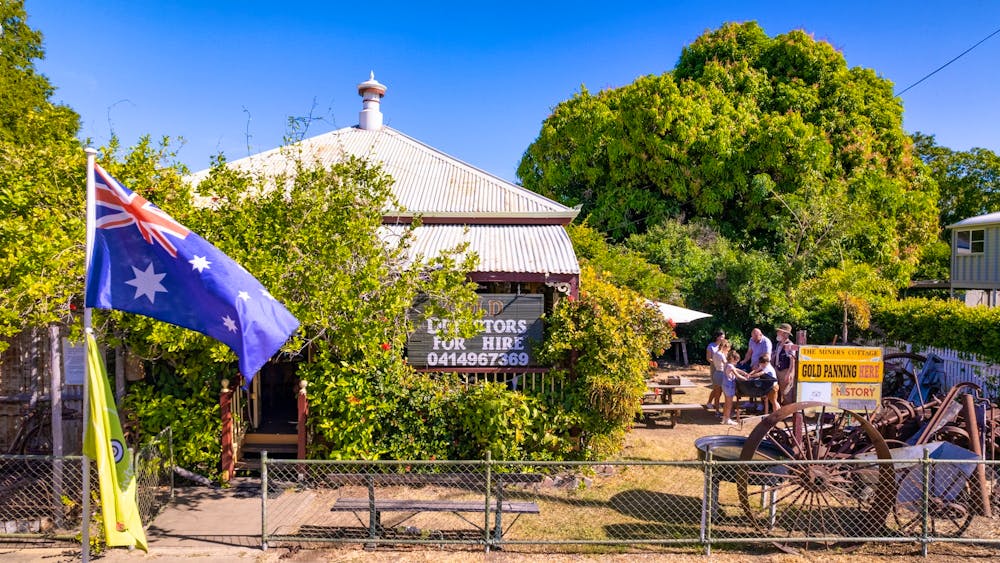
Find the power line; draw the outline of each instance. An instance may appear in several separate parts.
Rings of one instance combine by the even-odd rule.
[[[895,95],[900,96],[906,92],[932,76],[941,70],[945,68],[980,45],[1000,32],[1000,28],[999,28],[993,32],[941,66],[929,73],[901,91]]]

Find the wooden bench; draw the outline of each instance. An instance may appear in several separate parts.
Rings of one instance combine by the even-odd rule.
[[[641,405],[641,410],[644,420],[647,425],[654,425],[652,417],[655,414],[666,414],[669,419],[669,423],[671,428],[675,427],[678,419],[682,411],[697,410],[704,410],[704,406],[700,404],[668,403],[650,403]]]
[[[402,519],[392,524],[396,527],[421,512],[451,512],[485,534],[484,522],[477,523],[466,517],[463,513],[492,513],[494,520],[492,541],[500,543],[503,536],[523,514],[539,514],[540,510],[536,502],[511,502],[503,499],[504,486],[513,483],[538,483],[545,477],[541,474],[527,473],[491,473],[494,494],[488,506],[486,499],[465,501],[430,499],[390,499],[376,498],[376,486],[414,486],[431,485],[473,488],[482,486],[485,474],[406,474],[329,474],[324,477],[329,483],[343,485],[365,485],[368,490],[368,498],[341,497],[337,499],[330,510],[334,512],[352,512],[362,525],[367,525],[361,518],[360,513],[368,512],[369,539],[376,539],[384,535],[382,512],[409,513]],[[504,528],[503,513],[515,515],[514,519]]]
[[[363,498],[337,498],[330,511],[353,512],[361,524],[366,525],[359,515],[366,511],[369,515],[368,527],[370,538],[378,538],[384,532],[381,517],[383,512],[394,512],[409,513],[403,519],[396,522],[392,526],[399,526],[410,518],[422,512],[451,512],[480,531],[484,531],[483,522],[475,522],[462,513],[485,513],[487,509],[485,501],[463,501],[420,499],[380,499],[373,501]],[[522,514],[539,514],[540,510],[536,502],[521,502],[502,501],[489,504],[489,511],[494,514],[493,539],[501,543],[503,534],[508,531]],[[502,517],[505,513],[515,515],[514,519],[504,528]]]

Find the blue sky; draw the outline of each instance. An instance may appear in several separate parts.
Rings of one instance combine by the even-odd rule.
[[[503,178],[514,181],[517,163],[553,107],[585,86],[592,92],[629,83],[639,76],[672,70],[682,49],[703,32],[729,21],[757,20],[770,36],[801,28],[839,48],[849,65],[872,68],[900,91],[1000,27],[1000,2],[691,2],[387,2],[209,1],[27,0],[29,23],[45,35],[46,59],[38,65],[58,89],[54,97],[82,115],[82,135],[100,146],[115,132],[125,145],[133,144],[142,134],[185,138],[177,158],[196,171],[221,150],[230,160],[281,145],[289,116],[315,115],[308,135],[356,124],[361,103],[355,87],[374,69],[377,79],[389,87],[382,108],[387,124],[438,149]],[[999,34],[903,96],[905,129],[935,134],[940,144],[962,151],[978,145],[1000,153],[1000,38]]]

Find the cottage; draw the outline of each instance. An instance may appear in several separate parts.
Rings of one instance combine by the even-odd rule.
[[[527,381],[538,382],[547,368],[537,365],[530,344],[542,338],[541,314],[561,296],[577,294],[580,268],[565,226],[575,218],[577,211],[469,165],[385,125],[380,105],[388,88],[372,77],[356,86],[363,102],[358,124],[302,140],[293,147],[297,157],[329,166],[351,155],[379,163],[394,180],[392,190],[400,208],[383,210],[382,236],[388,245],[398,238],[398,232],[419,216],[422,222],[413,235],[412,256],[433,256],[464,243],[479,257],[478,267],[469,276],[479,285],[480,306],[484,314],[482,334],[472,339],[441,340],[432,319],[411,334],[406,350],[408,362],[419,370],[457,372],[472,380],[486,379],[503,381],[512,387],[523,387]],[[255,391],[250,394],[251,432],[265,434],[294,432],[294,394],[274,386],[288,386],[289,374],[279,366],[269,365],[254,380]],[[270,175],[294,172],[288,150],[274,149],[228,163],[237,169]],[[209,175],[208,169],[188,177],[194,184]],[[288,397],[282,404],[274,404],[274,397]],[[254,397],[263,397],[272,403],[263,405]]]

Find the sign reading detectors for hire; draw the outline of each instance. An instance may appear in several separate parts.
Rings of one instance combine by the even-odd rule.
[[[874,412],[880,403],[883,374],[882,349],[877,347],[829,346],[807,346],[800,346],[797,367],[797,401],[819,401],[831,403],[841,408],[858,412]]]
[[[407,361],[415,367],[467,368],[472,367],[490,368],[536,366],[532,347],[541,342],[543,331],[541,318],[544,305],[544,296],[539,294],[518,295],[510,294],[480,294],[479,307],[482,311],[481,332],[472,338],[451,338],[443,335],[447,328],[447,321],[434,317],[424,318],[422,303],[415,304],[411,318],[415,319],[415,330],[409,336],[407,347]]]

